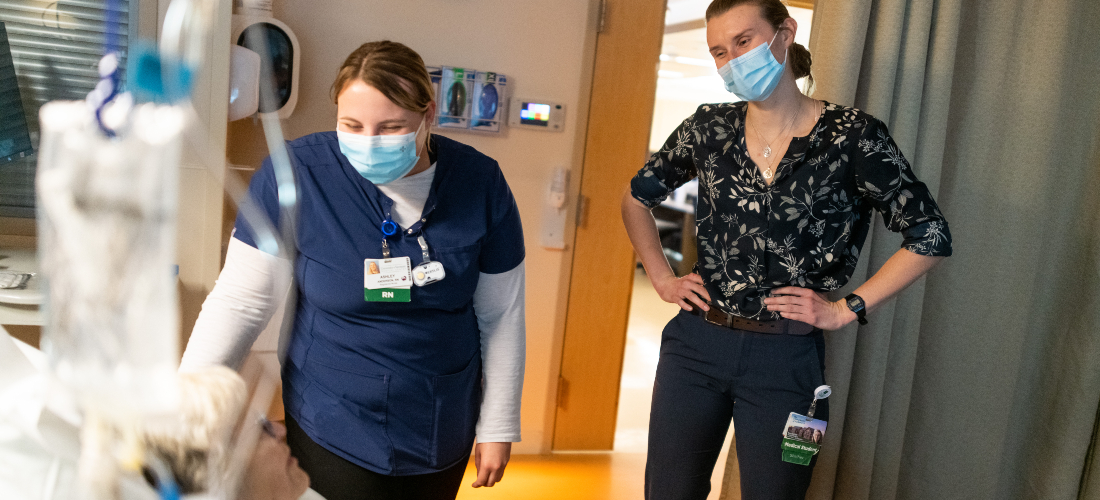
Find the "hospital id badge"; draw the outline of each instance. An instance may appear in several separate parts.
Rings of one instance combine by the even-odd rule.
[[[400,257],[385,259],[364,259],[364,297],[366,301],[379,302],[411,302],[410,288],[412,284],[411,261],[408,257]]]
[[[791,412],[783,431],[782,450],[782,461],[802,465],[809,465],[812,458],[818,452],[826,430],[827,422]]]

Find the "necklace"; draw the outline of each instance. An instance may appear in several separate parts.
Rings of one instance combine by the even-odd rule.
[[[761,141],[765,142],[765,147],[762,152],[762,154],[766,159],[770,158],[772,151],[769,143],[776,141],[786,133],[799,115],[802,107],[802,102],[800,99],[798,109],[793,115],[791,119],[775,138],[771,141],[767,141],[758,130],[755,126],[755,124],[750,122],[750,125]],[[770,159],[767,166],[763,171],[763,175],[765,179],[771,179],[773,175],[771,168],[771,163]],[[746,114],[746,120],[748,123],[747,114]]]

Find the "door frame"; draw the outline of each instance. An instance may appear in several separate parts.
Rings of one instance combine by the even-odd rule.
[[[605,0],[601,6],[584,154],[575,239],[569,284],[552,450],[610,450],[613,446],[622,366],[636,257],[622,224],[619,207],[622,194],[646,158],[656,93],[657,72],[663,35],[666,0]]]

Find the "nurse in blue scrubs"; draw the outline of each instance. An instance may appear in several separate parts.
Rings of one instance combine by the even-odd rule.
[[[296,288],[295,320],[282,372],[288,444],[311,478],[311,487],[329,500],[455,498],[472,448],[478,472],[474,487],[491,486],[502,478],[512,443],[520,439],[519,410],[524,364],[524,244],[518,208],[497,162],[468,146],[430,133],[436,107],[429,75],[419,54],[401,44],[384,41],[364,44],[344,61],[332,89],[337,108],[336,131],[311,134],[287,143],[299,188],[297,232],[298,255],[292,264],[258,250],[252,228],[239,217],[219,281],[205,303],[184,355],[181,371],[217,363],[238,367],[285,291],[276,288],[278,266],[293,266]],[[250,199],[273,220],[279,220],[277,185],[269,158],[251,180]]]

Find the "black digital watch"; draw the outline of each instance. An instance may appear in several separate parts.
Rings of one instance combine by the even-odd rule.
[[[865,304],[862,298],[853,293],[848,295],[845,299],[848,308],[857,314],[857,320],[860,325],[867,325]]]

